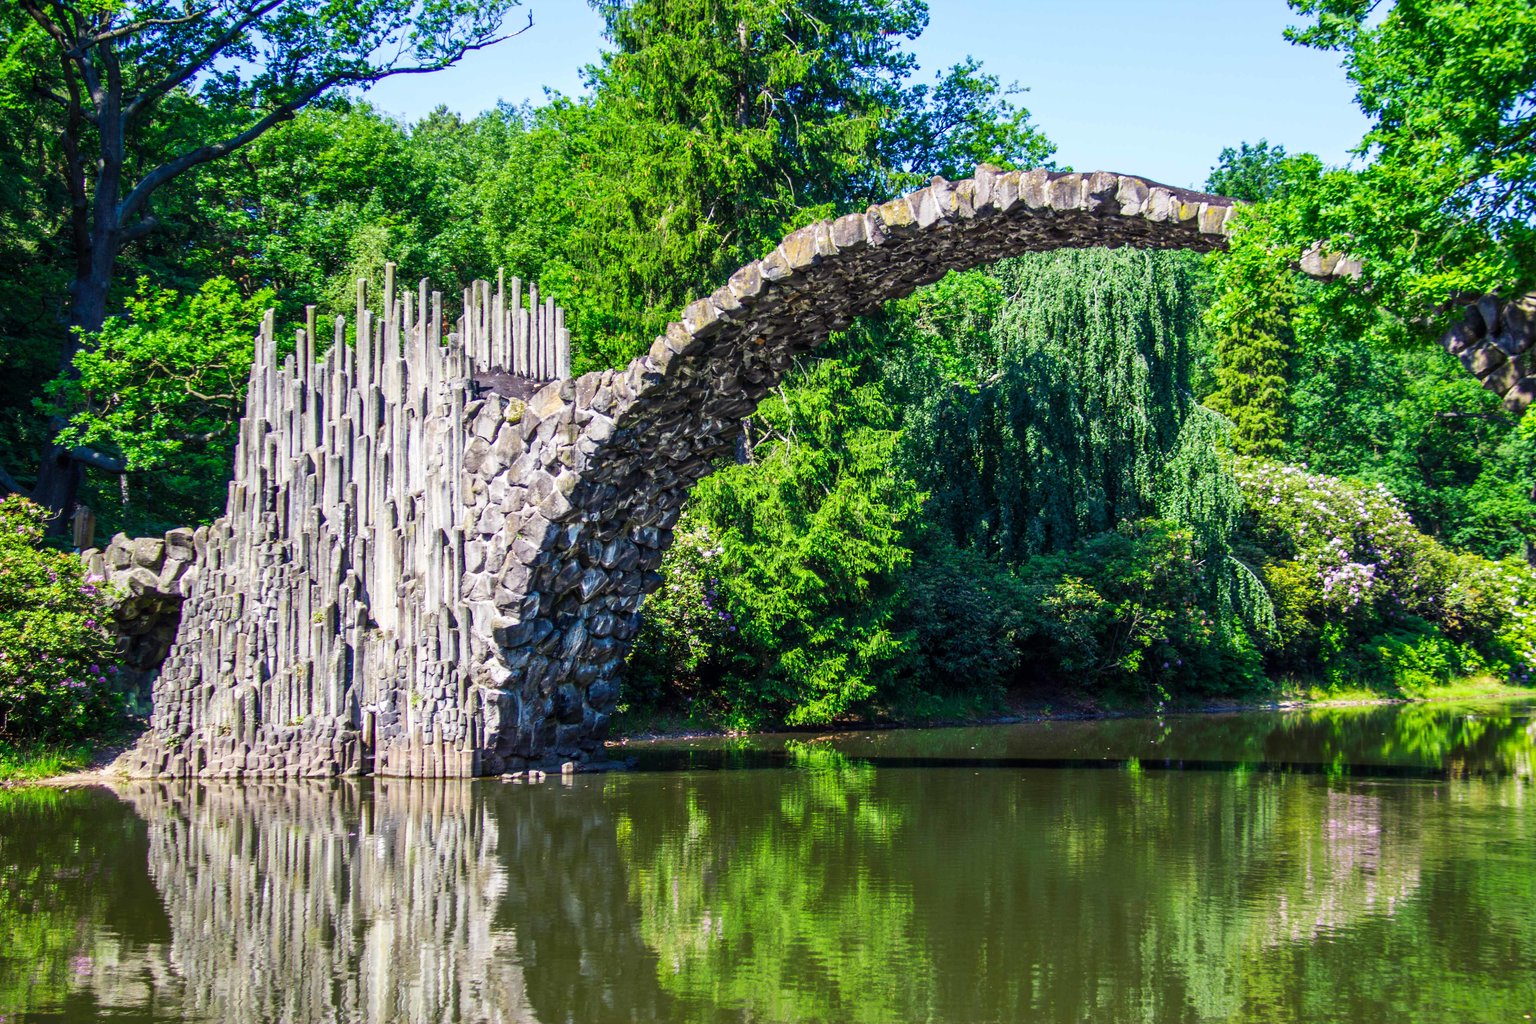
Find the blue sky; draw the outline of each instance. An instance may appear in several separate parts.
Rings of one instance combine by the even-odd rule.
[[[1029,89],[1017,99],[1058,147],[1058,160],[1079,170],[1116,170],[1183,186],[1199,186],[1223,146],[1266,138],[1292,152],[1312,151],[1330,163],[1344,163],[1366,127],[1335,54],[1300,49],[1283,40],[1282,31],[1295,20],[1283,0],[1100,0],[1091,4],[1048,0],[930,0],[930,27],[913,45],[926,78],[971,54],[1001,79]],[[581,92],[580,67],[596,58],[602,45],[601,22],[584,0],[525,0],[520,20],[532,13],[533,28],[442,73],[387,80],[368,95],[382,109],[411,120],[442,103],[469,116],[504,100],[541,100],[545,86],[571,94]]]

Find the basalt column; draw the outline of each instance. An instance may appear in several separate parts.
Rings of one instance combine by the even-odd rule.
[[[391,266],[379,314],[369,309],[361,283],[353,329],[337,317],[332,344],[320,355],[313,316],[289,349],[279,347],[270,313],[259,334],[225,516],[191,533],[192,551],[176,588],[183,599],[179,631],[154,685],[151,729],[116,767],[131,775],[318,775],[371,772],[419,776],[466,776],[501,769],[494,738],[517,733],[513,718],[538,695],[505,690],[510,675],[491,637],[498,598],[520,609],[521,596],[485,583],[484,567],[506,560],[505,479],[478,475],[485,444],[465,427],[505,415],[510,398],[476,399],[476,377],[503,379],[503,390],[530,393],[568,374],[569,342],[562,311],[519,285],[478,283],[465,293],[459,329],[444,337],[441,296],[426,290],[396,295]],[[530,759],[551,753],[525,742],[516,750]],[[483,572],[467,578],[466,556]]]

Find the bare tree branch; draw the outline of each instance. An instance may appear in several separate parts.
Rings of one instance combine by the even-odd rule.
[[[255,22],[281,4],[285,0],[266,0],[247,11],[246,16],[233,22],[225,32],[208,43],[204,48],[194,55],[177,71],[168,75],[124,104],[123,117],[130,121],[149,106],[193,77],[201,70],[219,53]]]
[[[81,446],[70,449],[69,454],[74,460],[90,467],[110,473],[119,474],[126,471],[126,465],[123,460],[106,455],[86,447]]]
[[[209,162],[243,147],[277,124],[290,119],[321,94],[337,85],[371,83],[396,75],[429,73],[451,66],[467,54],[520,35],[533,26],[532,15],[521,29],[478,42],[461,46],[449,57],[429,65],[367,72],[333,74],[317,81],[304,91],[280,104],[252,126],[222,141],[200,147],[157,167],[144,175],[118,208],[121,220],[126,221],[138,211],[157,188],[193,167]]]
[[[129,37],[152,27],[169,27],[187,24],[202,18],[212,11],[212,7],[206,7],[183,17],[163,19],[147,19],[95,34],[89,38],[82,38],[76,47],[82,52],[86,49],[106,42]]]

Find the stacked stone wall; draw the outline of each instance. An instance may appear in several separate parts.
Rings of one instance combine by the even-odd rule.
[[[1113,173],[1006,172],[983,165],[971,180],[943,180],[887,203],[798,230],[707,298],[695,302],[629,367],[568,378],[569,340],[560,311],[533,291],[479,282],[466,292],[458,330],[443,336],[440,295],[385,293],[380,316],[359,296],[353,348],[339,319],[331,349],[317,356],[314,325],[299,333],[294,354],[280,360],[269,317],[260,335],[227,514],[192,536],[194,552],[179,581],[181,625],[155,689],[152,729],[119,766],[135,775],[313,775],[348,771],[435,777],[486,774],[569,758],[599,759],[628,649],[689,489],[733,451],[744,419],[800,358],[856,317],[947,274],[1024,252],[1099,245],[1210,250],[1223,246],[1235,212],[1232,200],[1176,190]],[[1530,307],[1479,303],[1446,344],[1509,402],[1523,405],[1532,389]],[[1358,263],[1316,250],[1307,272],[1357,275]],[[153,567],[133,556],[121,570],[147,594]]]
[[[142,714],[150,712],[153,682],[174,643],[180,623],[182,604],[192,585],[188,572],[195,559],[195,531],[178,527],[159,537],[128,538],[121,533],[113,537],[105,549],[89,549],[80,553],[90,578],[103,584],[110,597],[112,617],[110,624],[117,636],[116,659],[121,671],[119,682],[132,710]]]
[[[1487,294],[1468,306],[1461,319],[1441,339],[1442,346],[1459,359],[1484,387],[1500,397],[1508,410],[1522,415],[1536,397],[1536,291],[1510,300]]]

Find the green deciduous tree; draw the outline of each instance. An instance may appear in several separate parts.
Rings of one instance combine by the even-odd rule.
[[[1270,146],[1266,139],[1261,139],[1257,144],[1241,143],[1239,148],[1225,147],[1219,155],[1217,166],[1212,169],[1205,183],[1206,191],[1252,203],[1275,198],[1287,192],[1286,164],[1289,158],[1283,146]]]
[[[1387,7],[1364,0],[1291,0],[1291,5],[1305,20],[1287,35],[1302,45],[1339,52],[1371,127],[1357,150],[1368,161],[1345,191],[1324,204],[1331,235],[1363,259],[1378,302],[1388,301],[1403,315],[1425,314],[1460,294],[1520,288],[1536,283],[1536,12],[1526,0],[1396,0]]]
[[[273,298],[267,289],[245,299],[227,278],[213,278],[189,297],[141,283],[138,294],[128,300],[125,315],[110,317],[75,359],[76,376],[62,379],[52,393],[60,411],[77,409],[60,437],[61,445],[89,445],[122,456],[126,475],[119,503],[109,494],[95,502],[106,525],[146,533],[210,520],[222,512],[240,413],[251,365],[253,328]]]
[[[517,0],[382,0],[360,6],[308,0],[213,0],[197,6],[164,0],[21,0],[5,15],[3,47],[8,61],[25,54],[47,54],[30,77],[5,76],[6,88],[24,92],[58,129],[73,262],[68,323],[59,366],[69,374],[82,333],[100,329],[108,310],[108,297],[120,251],[155,230],[153,199],[160,190],[193,169],[232,154],[334,88],[366,85],[391,75],[429,71],[452,64],[468,52],[504,38],[503,20]],[[57,514],[71,506],[80,477],[79,463],[66,448],[51,445],[41,463],[35,496]]]
[[[935,86],[909,87],[916,59],[901,47],[927,25],[926,5],[918,0],[639,0],[633,4],[595,3],[605,16],[612,51],[588,71],[594,99],[556,112],[575,141],[569,193],[575,206],[568,260],[577,290],[592,296],[588,311],[596,325],[613,333],[600,341],[599,363],[630,358],[682,303],[719,285],[729,273],[800,224],[882,197],[910,180],[910,174],[968,169],[979,158],[1032,163],[1048,158],[1051,148],[1005,96],[998,81],[968,61],[945,74]]]

